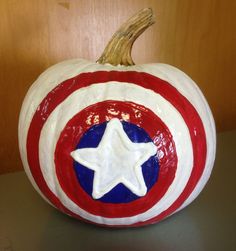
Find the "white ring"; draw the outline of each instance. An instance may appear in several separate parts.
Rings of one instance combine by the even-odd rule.
[[[39,156],[41,169],[46,183],[54,194],[59,196],[63,205],[73,212],[90,221],[102,224],[113,225],[128,225],[147,220],[152,218],[169,208],[180,195],[188,182],[193,166],[193,153],[191,140],[188,129],[182,117],[173,105],[158,94],[153,91],[144,88],[131,83],[123,83],[112,81],[105,84],[95,84],[85,88],[82,88],[74,92],[61,103],[55,109],[50,115],[44,125],[41,132],[39,144]],[[178,158],[178,162],[176,174],[174,180],[165,194],[157,204],[145,212],[131,217],[115,218],[109,218],[93,215],[83,210],[70,200],[61,188],[55,172],[54,157],[55,147],[61,132],[70,119],[81,110],[88,106],[106,100],[130,101],[144,106],[153,111],[168,127],[173,137],[176,146],[176,150]]]

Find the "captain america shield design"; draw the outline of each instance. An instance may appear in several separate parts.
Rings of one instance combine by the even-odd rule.
[[[202,121],[197,111],[187,98],[178,91],[175,87],[164,80],[147,73],[132,71],[98,71],[82,73],[60,83],[45,96],[34,113],[27,132],[26,143],[27,161],[32,176],[38,188],[46,200],[65,213],[79,219],[101,225],[112,226],[139,226],[159,221],[179,210],[192,193],[203,173],[206,161],[207,151],[206,135]]]

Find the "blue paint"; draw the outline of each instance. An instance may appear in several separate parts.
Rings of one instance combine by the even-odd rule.
[[[125,203],[133,201],[141,197],[134,194],[126,187],[120,183],[110,191],[98,200],[109,203]],[[79,143],[75,149],[86,148],[94,148],[98,146],[101,140],[105,130],[107,122],[101,124],[92,126],[87,132],[85,132]],[[156,182],[158,178],[159,164],[156,156],[154,156],[149,158],[142,166],[142,171],[146,186],[148,191],[149,191]],[[92,197],[93,181],[94,175],[94,171],[85,167],[78,162],[74,161],[74,166],[78,181],[83,189]],[[122,121],[123,128],[126,133],[132,142],[139,143],[148,142],[152,142],[151,138],[148,135],[145,130],[132,123]]]

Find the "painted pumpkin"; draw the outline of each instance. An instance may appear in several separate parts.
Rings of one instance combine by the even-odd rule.
[[[94,63],[81,59],[68,60],[53,66],[40,75],[26,95],[21,111],[19,125],[19,142],[21,156],[26,173],[35,188],[45,200],[66,214],[91,223],[108,226],[139,226],[157,222],[178,211],[193,201],[204,187],[211,173],[215,155],[215,126],[211,112],[203,95],[194,82],[185,74],[172,66],[164,64],[156,64],[134,65],[130,53],[133,42],[144,30],[154,22],[151,9],[144,9],[131,18],[115,33],[98,62]]]

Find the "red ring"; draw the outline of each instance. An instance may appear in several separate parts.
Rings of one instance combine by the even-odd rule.
[[[151,90],[159,94],[174,106],[182,116],[189,130],[193,148],[194,160],[192,173],[186,186],[177,200],[165,211],[159,215],[147,221],[134,224],[134,226],[143,225],[159,221],[171,214],[180,207],[192,192],[202,175],[205,165],[207,148],[206,145],[206,136],[202,122],[196,110],[188,100],[175,88],[167,82],[149,74],[141,72],[133,72],[129,71],[125,72],[109,71],[101,71],[97,72],[83,73],[73,78],[66,80],[54,88],[43,100],[40,104],[33,117],[28,131],[26,147],[28,162],[33,178],[43,194],[58,208],[62,211],[72,215],[77,218],[81,218],[80,216],[75,214],[65,207],[54,193],[52,193],[44,179],[39,162],[39,143],[40,133],[43,126],[48,117],[55,108],[68,96],[76,90],[93,84],[102,83],[106,83],[110,81],[127,82],[135,84]]]
[[[177,157],[175,147],[172,136],[165,124],[150,110],[142,106],[129,102],[113,101],[104,101],[88,107],[82,110],[71,119],[69,121],[63,130],[57,143],[55,154],[55,164],[58,179],[63,190],[71,200],[83,209],[95,215],[99,215],[105,217],[126,217],[136,215],[144,212],[156,204],[163,196],[174,179],[177,166]],[[104,203],[100,201],[92,199],[83,189],[77,179],[73,166],[73,160],[70,155],[80,140],[81,136],[93,125],[98,123],[102,123],[113,118],[118,118],[122,120],[122,115],[130,116],[128,121],[141,127],[146,131],[156,144],[158,150],[159,162],[160,167],[158,180],[156,183],[145,196],[128,203]]]

